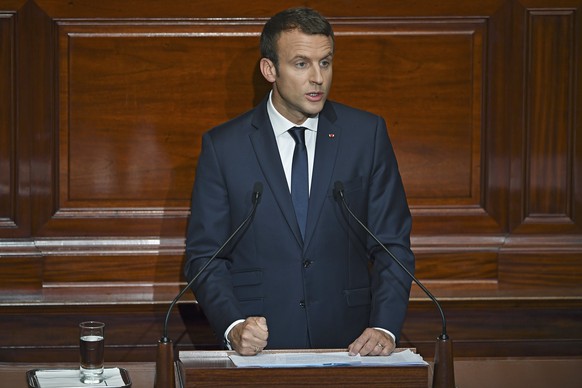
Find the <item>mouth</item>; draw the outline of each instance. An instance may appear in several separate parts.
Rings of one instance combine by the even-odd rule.
[[[317,102],[322,100],[324,96],[324,93],[322,92],[308,92],[310,93],[306,93],[306,97],[311,101],[313,102]]]

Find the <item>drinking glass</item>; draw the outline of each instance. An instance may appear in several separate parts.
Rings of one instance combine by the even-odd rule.
[[[80,333],[80,381],[87,384],[97,384],[103,382],[104,354],[104,331],[105,323],[94,321],[88,321],[79,323]]]

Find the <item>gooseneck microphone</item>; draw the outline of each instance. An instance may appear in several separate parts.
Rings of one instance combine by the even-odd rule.
[[[246,227],[252,219],[255,213],[263,191],[263,184],[260,182],[255,182],[251,199],[252,203],[252,207],[248,215],[215,252],[182,290],[178,293],[169,306],[165,319],[163,329],[163,334],[158,343],[158,350],[156,364],[156,373],[154,385],[155,388],[174,388],[175,386],[173,349],[171,340],[168,336],[168,325],[171,312],[174,306],[178,301],[193,284],[211,263],[223,250],[239,233],[242,229]]]
[[[378,239],[376,235],[371,232],[352,211],[346,202],[344,194],[344,189],[342,181],[335,181],[333,193],[335,200],[340,199],[344,207],[355,221],[372,237],[409,276],[429,297],[436,305],[440,313],[442,321],[442,329],[441,338],[448,339],[448,336],[446,332],[446,321],[445,316],[440,304],[430,291],[408,270],[396,256],[392,254],[388,248]]]
[[[349,214],[379,245],[408,275],[424,292],[435,304],[440,314],[442,322],[442,331],[437,340],[434,364],[433,388],[455,388],[452,353],[452,342],[447,334],[445,315],[441,306],[436,298],[402,263],[378,238],[375,234],[370,231],[367,227],[352,211],[345,200],[343,183],[337,180],[334,184],[333,195],[335,200],[340,200],[343,206]]]

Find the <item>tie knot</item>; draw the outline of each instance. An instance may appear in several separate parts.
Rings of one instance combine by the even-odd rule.
[[[306,128],[304,127],[294,127],[288,130],[288,131],[293,138],[296,143],[296,144],[305,145],[305,132]]]

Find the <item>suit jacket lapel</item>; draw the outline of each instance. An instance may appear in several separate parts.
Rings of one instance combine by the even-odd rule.
[[[292,201],[284,171],[280,161],[280,157],[273,131],[266,109],[266,99],[256,107],[252,121],[252,125],[257,129],[249,135],[260,167],[264,175],[268,185],[288,224],[299,243],[303,244],[300,230],[297,221]]]
[[[308,215],[305,239],[305,247],[308,246],[314,232],[326,198],[331,195],[330,188],[333,185],[331,181],[338,151],[341,132],[339,127],[335,123],[337,118],[331,102],[327,102],[319,117],[316,145],[315,158],[310,193]]]

